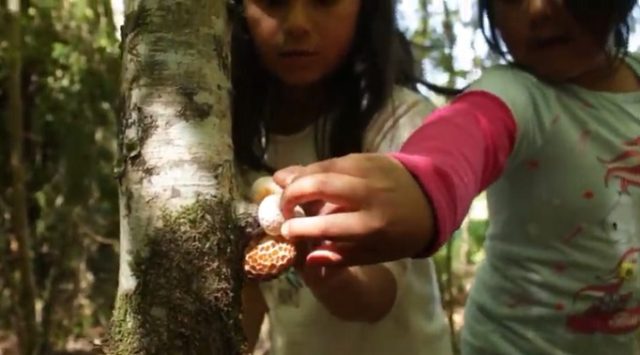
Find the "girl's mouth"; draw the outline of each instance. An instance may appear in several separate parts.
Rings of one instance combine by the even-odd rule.
[[[284,51],[279,52],[279,56],[286,58],[294,58],[307,57],[314,56],[316,53],[312,51],[308,50],[286,50]]]
[[[561,46],[565,45],[570,42],[570,38],[566,36],[552,36],[554,37],[535,38],[531,41],[532,47],[539,49],[543,49],[551,47]]]

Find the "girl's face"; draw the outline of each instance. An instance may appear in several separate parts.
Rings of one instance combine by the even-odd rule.
[[[493,0],[495,23],[498,30],[515,62],[543,79],[555,82],[563,82],[576,80],[600,68],[605,64],[607,59],[604,40],[599,40],[581,26],[565,7],[564,0]]]
[[[337,69],[349,52],[355,33],[361,0],[244,0],[245,14],[250,32],[263,65],[275,76],[287,85],[294,86],[306,86],[320,81]]]

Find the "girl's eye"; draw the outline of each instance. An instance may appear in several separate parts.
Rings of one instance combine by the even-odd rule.
[[[262,0],[263,4],[268,7],[271,8],[277,8],[285,6],[288,2],[288,0]]]
[[[281,8],[289,5],[290,0],[257,0],[265,6],[269,8]],[[322,7],[329,7],[333,6],[343,0],[310,0],[314,5]]]
[[[342,0],[314,0],[317,5],[323,6],[327,7],[332,6],[336,4]]]

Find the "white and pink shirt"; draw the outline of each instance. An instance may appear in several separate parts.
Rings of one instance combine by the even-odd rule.
[[[476,83],[450,105],[435,112],[405,143],[400,153],[394,154],[418,180],[435,208],[438,235],[425,255],[432,253],[445,243],[464,218],[475,195],[487,188],[490,225],[486,241],[486,259],[479,269],[466,306],[462,345],[463,354],[569,354],[640,354],[636,338],[640,325],[640,92],[620,93],[594,92],[571,85],[550,85],[521,70],[507,66],[500,66],[486,71]],[[640,59],[629,56],[627,60],[640,78]]]

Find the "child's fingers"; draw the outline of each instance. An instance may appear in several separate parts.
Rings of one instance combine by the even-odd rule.
[[[346,207],[348,206],[342,206],[335,204],[327,202],[326,203],[322,203],[316,211],[317,212],[312,215],[325,215],[337,213],[342,212],[346,212],[351,211],[353,210]]]
[[[324,173],[338,173],[355,176],[361,176],[366,173],[367,168],[374,162],[378,162],[381,156],[374,154],[359,153],[361,154],[352,154],[342,157],[329,159],[315,162],[305,166],[293,166],[282,169],[278,171],[274,174],[274,179],[280,186],[285,186],[291,183],[296,179],[308,175]],[[382,156],[382,159],[387,159],[386,157]]]
[[[303,205],[309,202],[317,201],[321,201],[330,203],[350,209],[354,209],[361,205],[367,195],[366,181],[356,177],[332,173],[325,173],[321,174],[316,174],[300,177],[286,187],[282,194],[280,207],[284,217],[289,218],[293,217],[294,206]]]
[[[304,211],[306,216],[323,215],[335,213],[340,212],[345,212],[350,210],[339,205],[327,202],[320,200],[317,200],[309,202],[300,205]]]
[[[357,211],[355,212],[349,212],[318,216],[292,218],[285,221],[281,228],[281,232],[284,237],[294,241],[300,239],[325,239],[345,241],[360,239],[365,233],[371,231],[370,220],[361,212]]]
[[[284,188],[303,172],[305,168],[300,165],[296,165],[281,169],[277,171],[273,174],[273,180],[280,186]]]
[[[316,267],[327,266],[340,266],[344,264],[345,260],[344,256],[340,252],[339,250],[333,250],[319,249],[321,250],[316,250],[310,253],[306,256],[306,261],[305,266],[307,265]]]
[[[336,267],[341,265],[341,267],[359,265],[367,265],[377,263],[384,261],[379,258],[379,254],[374,254],[369,252],[360,245],[346,242],[344,243],[333,243],[329,245],[323,245],[314,250],[307,255],[305,261],[305,267],[310,266]]]

